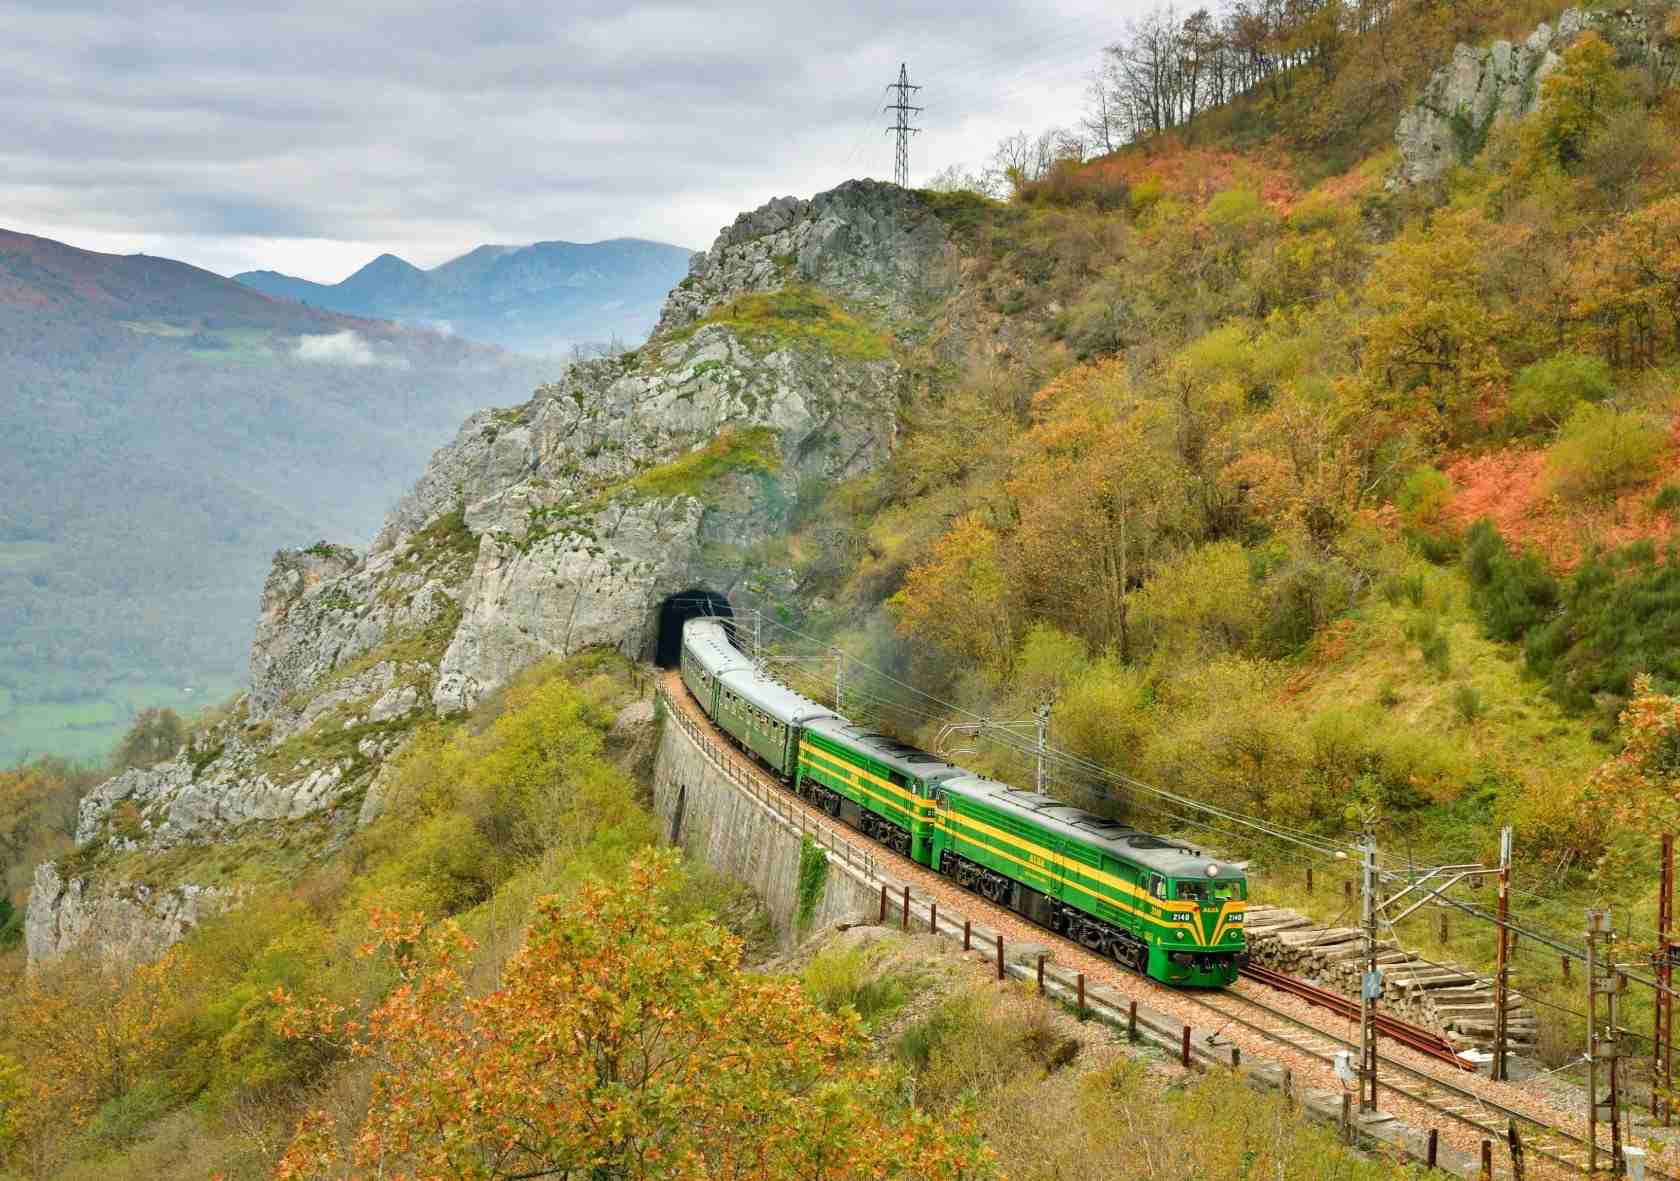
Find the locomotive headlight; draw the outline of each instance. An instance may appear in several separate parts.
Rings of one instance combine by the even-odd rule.
[[[1210,863],[1205,870],[1207,876],[1211,878],[1217,877],[1219,871],[1219,867],[1217,863]]]

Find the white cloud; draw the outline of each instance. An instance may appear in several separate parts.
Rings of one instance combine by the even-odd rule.
[[[1084,77],[1131,18],[1157,0],[998,0],[979,6],[948,0],[905,6],[878,0],[725,0],[709,5],[658,0],[576,0],[540,7],[506,1],[374,0],[351,6],[306,0],[276,7],[247,0],[183,0],[167,5],[21,0],[22,17],[0,2],[0,225],[103,250],[155,252],[223,272],[266,268],[335,283],[384,250],[429,267],[483,243],[642,236],[704,249],[736,215],[780,194],[807,196],[854,176],[891,176],[893,139],[885,133],[884,86],[907,60],[923,107],[910,163],[917,183],[953,163],[980,166],[1003,135],[1073,122],[1083,101]]]
[[[381,365],[392,367],[406,367],[407,362],[401,358],[382,357],[375,353],[369,343],[353,330],[345,330],[338,333],[300,336],[294,354],[299,361],[357,366]]]

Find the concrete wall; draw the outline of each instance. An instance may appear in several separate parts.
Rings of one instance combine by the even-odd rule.
[[[725,875],[750,887],[764,902],[782,949],[790,949],[810,934],[842,922],[874,921],[879,915],[879,886],[839,854],[831,855],[823,891],[807,923],[800,925],[798,913],[798,883],[802,838],[796,809],[766,788],[767,798],[734,781],[728,773],[727,753],[716,747],[717,740],[690,730],[668,704],[663,709],[660,742],[654,770],[654,804],[666,840],[679,845]]]

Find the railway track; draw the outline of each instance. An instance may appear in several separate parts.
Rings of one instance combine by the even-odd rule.
[[[982,914],[997,928],[1019,939],[1023,933],[1057,947],[1057,959],[1086,971],[1096,979],[1161,996],[1187,1008],[1213,1014],[1221,1020],[1216,1034],[1236,1026],[1248,1037],[1329,1068],[1340,1050],[1358,1051],[1357,1043],[1259,1000],[1240,987],[1212,993],[1166,989],[997,906],[883,846],[870,842],[861,856],[881,869],[890,869],[901,883],[914,883],[925,896]],[[1517,1127],[1525,1151],[1574,1172],[1587,1172],[1587,1145],[1585,1139],[1541,1117],[1514,1108],[1475,1090],[1391,1057],[1381,1057],[1378,1086],[1406,1104],[1443,1118],[1473,1134],[1473,1139],[1505,1144],[1510,1126]],[[810,806],[718,734],[674,673],[663,680],[664,697],[695,727],[704,731],[724,757],[736,761],[818,825],[833,828],[832,818]],[[1358,1020],[1358,1002],[1284,974],[1252,964],[1243,974],[1256,986],[1279,991],[1346,1020]],[[1388,1017],[1378,1027],[1385,1038],[1460,1072],[1476,1069],[1435,1033]],[[1680,1181],[1676,1176],[1648,1167],[1645,1173],[1656,1181]],[[1601,1145],[1598,1167],[1607,1168],[1608,1151]],[[845,840],[862,835],[840,825]],[[1510,1176],[1509,1169],[1495,1165],[1496,1176]]]
[[[1506,1142],[1511,1125],[1517,1126],[1524,1150],[1579,1172],[1587,1172],[1587,1140],[1537,1117],[1504,1105],[1463,1085],[1443,1079],[1390,1058],[1379,1058],[1379,1091],[1386,1090],[1440,1114],[1496,1143]],[[1221,1016],[1228,1025],[1233,1024],[1330,1065],[1339,1051],[1359,1051],[1358,1043],[1320,1029],[1240,991],[1186,994],[1187,1001]],[[1648,1168],[1648,1177],[1669,1178],[1668,1174]],[[1607,1152],[1601,1147],[1600,1168],[1607,1167]]]
[[[1308,982],[1264,966],[1250,964],[1242,969],[1242,975],[1272,989],[1299,997],[1311,1004],[1328,1010],[1343,1018],[1359,1019],[1361,1005],[1341,993],[1321,988]],[[1379,1033],[1392,1040],[1465,1071],[1475,1071],[1476,1064],[1458,1053],[1446,1039],[1429,1030],[1395,1018],[1379,1011],[1375,1019]]]

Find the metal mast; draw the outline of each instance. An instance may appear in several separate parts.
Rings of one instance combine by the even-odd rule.
[[[1611,1174],[1620,1176],[1623,1170],[1619,1102],[1619,1076],[1620,1038],[1618,1001],[1625,979],[1603,952],[1614,939],[1614,930],[1609,911],[1593,908],[1586,911],[1588,1050],[1588,1150],[1587,1173],[1590,1179],[1599,1169],[1598,1124],[1608,1122],[1610,1137],[1609,1153]],[[1608,1091],[1601,1099],[1598,1085],[1607,1075]],[[1598,998],[1605,997],[1605,1008],[1601,1009]]]
[[[1051,714],[1051,705],[1047,702],[1041,704],[1035,712],[1036,730],[1036,778],[1035,785],[1038,793],[1043,794],[1046,786],[1045,764],[1048,726]]]
[[[895,91],[896,101],[887,105],[885,109],[896,112],[895,124],[885,130],[896,133],[895,181],[900,187],[909,188],[909,162],[908,145],[910,136],[919,133],[920,129],[909,125],[910,115],[922,112],[925,108],[910,105],[910,98],[923,87],[909,83],[906,64],[901,63],[900,75],[890,88]]]
[[[1509,990],[1509,881],[1511,868],[1513,831],[1512,826],[1505,826],[1501,831],[1500,868],[1498,882],[1498,935],[1495,978],[1495,1036],[1490,1078],[1496,1081],[1508,1081],[1507,1058]]]
[[[1662,836],[1661,874],[1658,923],[1657,984],[1654,1000],[1652,1116],[1661,1118],[1664,1126],[1671,1126],[1673,1111],[1673,996],[1672,992],[1674,956],[1674,834],[1667,833]]]
[[[1362,929],[1364,937],[1364,972],[1361,990],[1361,1019],[1362,1041],[1359,1073],[1361,1111],[1375,1112],[1377,1107],[1378,1066],[1377,1055],[1376,1003],[1382,994],[1382,977],[1378,966],[1377,915],[1377,893],[1379,884],[1376,860],[1377,851],[1375,838],[1368,833],[1361,845],[1362,859]]]

